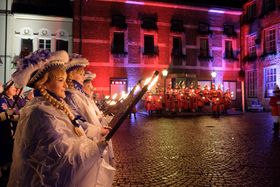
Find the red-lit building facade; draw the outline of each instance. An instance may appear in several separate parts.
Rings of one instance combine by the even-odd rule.
[[[241,56],[242,60],[242,64],[244,64],[246,88],[246,96],[247,106],[251,105],[252,101],[257,101],[268,109],[269,97],[273,95],[273,91],[276,85],[280,86],[280,53],[279,55],[280,47],[280,2],[275,0],[253,0],[247,2],[243,7],[243,13],[241,23],[241,44],[242,52]]]
[[[88,1],[74,1],[73,36],[74,40],[73,45],[73,51],[81,54],[89,60],[90,64],[89,69],[97,74],[97,76],[93,83],[98,93],[108,95],[114,90],[118,89],[125,89],[129,91],[139,79],[149,77],[154,70],[159,70],[168,69],[168,74],[166,83],[175,86],[175,84],[184,81],[188,84],[192,82],[203,86],[206,84],[210,86],[212,82],[223,85],[224,89],[230,88],[234,93],[234,105],[240,108],[242,94],[240,74],[241,67],[240,54],[240,18],[242,11],[238,9],[220,8],[211,8],[204,6],[184,5],[150,1],[101,0],[92,0]],[[162,88],[164,80],[161,75],[159,82]],[[214,78],[210,76],[213,70],[218,75]],[[114,85],[120,83],[120,87]]]

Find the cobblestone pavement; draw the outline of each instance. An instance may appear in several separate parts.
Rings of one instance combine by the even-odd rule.
[[[201,116],[197,117],[193,116],[166,118],[150,117],[138,115],[136,120],[133,118],[127,120],[120,128],[113,138],[117,166],[117,170],[113,186],[181,186],[280,186],[280,136],[272,134],[272,119],[269,113],[246,113],[241,115],[227,116],[223,116],[219,118],[214,118],[210,116]]]

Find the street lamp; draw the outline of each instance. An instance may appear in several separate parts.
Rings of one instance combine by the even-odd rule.
[[[215,83],[215,79],[217,75],[218,74],[214,71],[212,71],[211,74],[212,79],[212,83],[216,84]]]
[[[162,74],[164,78],[164,95],[166,92],[166,78],[168,74],[168,70],[164,69],[163,71],[162,69]]]

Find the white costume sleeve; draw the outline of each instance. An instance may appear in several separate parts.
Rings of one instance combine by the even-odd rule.
[[[95,115],[96,114],[92,112],[90,106],[91,106],[88,102],[88,98],[77,90],[71,90],[67,91],[67,96],[65,100],[67,104],[71,107],[71,109],[75,111],[75,115],[78,115],[82,117],[86,122],[81,124],[89,138],[94,139],[92,138],[99,139],[100,137],[101,131],[101,127],[102,127],[98,119]]]

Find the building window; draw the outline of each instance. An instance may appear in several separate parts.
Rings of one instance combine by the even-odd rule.
[[[232,59],[233,58],[233,54],[232,41],[226,40],[225,43],[225,58],[228,59]]]
[[[256,35],[251,35],[253,36],[248,36],[247,40],[247,44],[248,56],[251,57],[256,57]]]
[[[248,93],[248,97],[250,98],[254,98],[257,97],[257,72],[255,71],[248,71],[247,74],[248,90],[247,89]]]
[[[142,22],[141,27],[142,29],[151,30],[158,30],[157,23],[157,18],[153,17],[144,17],[143,19],[142,17]]]
[[[206,38],[201,38],[200,41],[200,55],[198,56],[204,57],[208,57],[209,55],[209,46],[208,39]]]
[[[185,30],[183,25],[183,21],[182,20],[172,19],[171,21],[171,25],[170,30],[171,32],[180,33],[184,32]]]
[[[112,18],[111,22],[111,26],[114,27],[121,29],[127,29],[126,19],[125,16],[121,15],[113,15]]]
[[[154,56],[154,55],[158,55],[158,49],[155,45],[154,47],[154,36],[152,35],[146,35],[145,33],[144,38],[144,50],[143,55]]]
[[[182,55],[182,41],[181,37],[177,37],[175,36],[173,37],[173,41],[172,56],[174,57],[178,57]]]
[[[234,25],[224,25],[224,27],[223,34],[224,34],[229,37],[236,37],[237,35],[237,34],[234,29]]]
[[[110,78],[110,92],[111,96],[112,96],[116,94],[118,95],[118,97],[117,99],[121,98],[120,97],[122,92],[123,92],[127,93],[128,89],[127,84],[128,86],[128,82],[127,78]]]
[[[125,37],[124,32],[114,32],[113,36],[113,40],[112,44],[111,53],[115,55],[125,55],[128,53],[126,52],[125,51]]]
[[[213,58],[214,57],[210,56],[209,49],[209,42],[208,38],[200,38],[200,49],[199,53],[198,58],[200,61],[204,61],[213,60]]]
[[[268,68],[264,69],[264,80],[265,86],[264,84],[265,92],[265,97],[269,97],[273,96],[273,91],[276,85],[276,68]]]
[[[49,39],[39,39],[39,49],[46,49],[50,51],[51,51],[51,40]]]
[[[212,30],[211,32],[209,24],[205,23],[199,23],[199,25],[198,30],[199,34],[206,35],[212,34]]]
[[[33,40],[31,39],[21,39],[21,51],[26,51],[33,52]]]
[[[256,18],[257,14],[256,13],[256,2],[254,2],[248,6],[246,10],[247,19],[250,20]]]
[[[253,3],[247,6],[246,8],[245,19],[244,21],[249,22],[255,19],[257,15],[256,12],[257,12],[256,9],[256,2],[253,2]]]
[[[276,30],[274,29],[270,29],[272,30],[266,30],[265,33],[265,43],[264,50],[265,48],[264,54],[269,54],[276,53]]]
[[[56,40],[56,48],[57,52],[59,50],[64,50],[68,52],[68,41],[62,40]]]
[[[264,15],[269,12],[274,11],[276,8],[276,4],[275,0],[263,0],[262,9],[262,13],[260,14]]]

